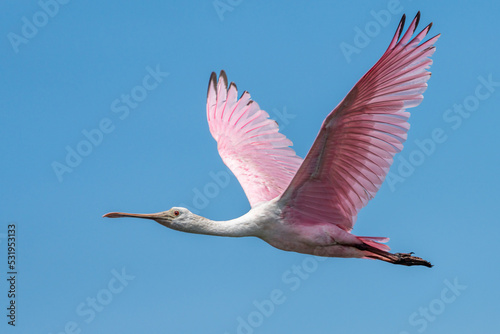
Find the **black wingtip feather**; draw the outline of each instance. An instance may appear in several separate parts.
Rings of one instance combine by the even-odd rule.
[[[217,76],[215,72],[212,72],[210,77],[208,86],[207,91],[207,98],[210,91],[211,86],[212,84],[214,91],[216,88]]]
[[[416,21],[415,27],[413,32],[415,31],[418,26],[420,19],[420,12],[419,10],[415,17]]]
[[[228,85],[228,81],[227,76],[224,70],[221,70],[219,77],[219,81],[222,78],[223,79],[225,88],[227,89]]]
[[[427,30],[427,34],[429,32],[433,24],[432,22],[426,27]]]
[[[247,92],[246,90],[241,93],[243,94],[241,94],[239,99],[240,99],[246,94],[248,94],[248,90]]]
[[[237,85],[233,82],[232,81],[229,85],[228,91],[229,90],[230,90],[233,85],[234,87],[237,91]]]
[[[406,16],[404,13],[401,19],[399,24],[400,26],[400,27],[397,40],[401,37],[402,32],[404,28],[406,17]]]

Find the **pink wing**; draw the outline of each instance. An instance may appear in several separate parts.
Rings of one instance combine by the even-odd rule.
[[[250,94],[245,91],[238,100],[236,84],[232,83],[228,86],[225,72],[221,71],[218,82],[215,72],[211,74],[207,96],[207,116],[211,134],[217,142],[219,154],[224,162],[237,177],[252,207],[261,202],[268,201],[281,195],[288,185],[302,163],[302,159],[296,155],[292,147],[292,142],[279,132],[278,124],[269,118],[268,114],[259,108],[258,104],[250,99]]]
[[[423,99],[422,93],[426,90],[430,72],[426,71],[433,61],[428,58],[435,52],[434,44],[440,35],[438,35],[419,45],[420,41],[426,36],[432,24],[428,26],[414,38],[410,40],[418,24],[420,13],[418,13],[403,37],[398,41],[404,26],[404,15],[387,50],[376,64],[366,73],[341,102],[326,118],[314,143],[299,170],[280,200],[286,220],[298,224],[333,223],[347,231],[351,230],[354,224],[359,210],[373,198],[383,182],[392,163],[394,155],[402,149],[409,127],[408,119],[410,115],[405,109],[417,106]]]

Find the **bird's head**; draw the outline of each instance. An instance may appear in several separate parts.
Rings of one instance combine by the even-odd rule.
[[[154,220],[163,226],[177,230],[185,230],[189,226],[191,222],[197,220],[198,216],[190,212],[188,209],[180,207],[174,207],[169,210],[157,213],[149,214],[137,214],[117,212],[111,212],[104,215],[102,217],[113,218],[122,218],[124,217],[141,218]]]

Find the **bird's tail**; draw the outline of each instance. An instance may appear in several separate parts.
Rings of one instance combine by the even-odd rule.
[[[365,258],[377,259],[391,263],[396,264],[410,266],[416,265],[420,265],[428,267],[432,267],[431,263],[418,257],[412,255],[414,252],[408,253],[389,253],[390,248],[386,245],[381,243],[389,241],[389,238],[374,237],[358,237],[359,240],[363,242],[363,244],[359,245],[358,249],[365,251]]]

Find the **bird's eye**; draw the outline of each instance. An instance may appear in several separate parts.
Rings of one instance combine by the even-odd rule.
[[[179,216],[180,212],[176,210],[175,209],[174,214],[175,216]]]

